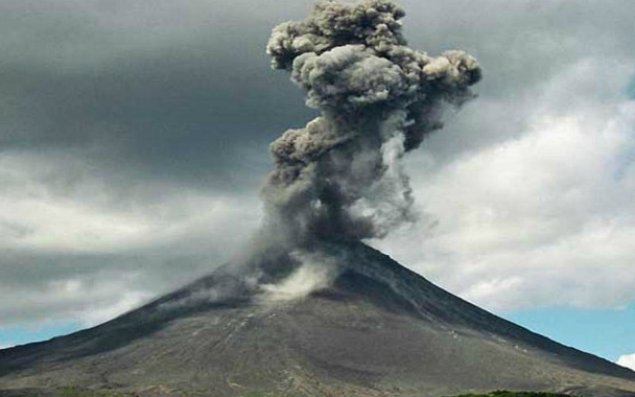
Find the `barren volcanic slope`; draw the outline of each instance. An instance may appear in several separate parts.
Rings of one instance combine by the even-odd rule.
[[[497,389],[554,391],[593,396],[635,396],[635,373],[594,356],[563,346],[499,318],[448,293],[401,266],[386,256],[362,244],[323,246],[322,256],[337,258],[339,271],[331,284],[304,297],[289,300],[268,298],[263,289],[253,289],[227,273],[220,272],[98,327],[42,343],[18,347],[0,352],[0,387],[8,395],[19,395],[14,389],[33,390],[43,394],[67,385],[152,395],[244,396],[256,392],[284,396],[436,396]]]

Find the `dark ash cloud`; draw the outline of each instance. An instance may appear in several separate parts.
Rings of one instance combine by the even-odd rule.
[[[270,145],[276,168],[267,181],[263,193],[269,217],[267,221],[276,226],[276,232],[297,240],[330,239],[356,240],[384,236],[394,227],[413,218],[411,209],[413,201],[408,176],[403,172],[399,161],[405,153],[418,147],[426,135],[442,126],[441,119],[443,103],[460,106],[474,95],[468,88],[480,80],[481,71],[475,59],[463,51],[447,51],[437,58],[409,48],[403,35],[401,20],[406,13],[393,3],[385,0],[365,0],[356,4],[320,1],[306,21],[282,23],[274,29],[267,47],[274,68],[291,71],[291,80],[306,92],[308,106],[320,110],[322,114],[307,124],[306,128],[289,130]]]

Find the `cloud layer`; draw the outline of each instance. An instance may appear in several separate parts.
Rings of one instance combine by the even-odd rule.
[[[418,231],[419,240],[410,239],[411,232],[398,239],[379,243],[398,255],[410,255],[402,259],[470,300],[499,311],[549,305],[569,305],[586,307],[623,305],[634,299],[635,274],[632,265],[635,260],[631,247],[635,238],[635,218],[628,197],[635,195],[635,170],[629,158],[635,149],[632,126],[635,121],[635,105],[627,103],[612,109],[610,116],[597,115],[590,109],[583,115],[544,116],[522,136],[471,154],[437,168],[430,162],[418,185],[418,200],[423,203],[428,221],[427,229]]]
[[[617,362],[620,365],[631,369],[635,371],[635,354],[632,354],[628,355],[624,355],[619,358]]]
[[[180,4],[166,1],[104,2],[95,0],[15,1],[0,3],[0,119],[0,249],[0,317],[5,325],[58,319],[79,319],[92,325],[207,272],[228,259],[260,221],[261,212],[257,197],[261,181],[271,168],[266,145],[290,126],[301,127],[314,116],[284,75],[270,72],[264,48],[271,28],[282,21],[302,18],[311,7],[311,1],[261,0],[255,13],[253,0],[194,1]],[[478,58],[486,73],[478,89],[480,97],[447,122],[443,135],[431,136],[407,165],[422,222],[376,245],[434,281],[471,300],[497,310],[553,305],[622,306],[634,299],[635,212],[628,200],[634,193],[633,105],[625,95],[635,69],[632,47],[634,3],[627,0],[602,2],[481,1],[477,10],[469,0],[426,2],[405,0],[400,3],[408,12],[405,31],[412,46],[437,54],[448,48],[463,48]]]
[[[584,29],[573,21],[566,23],[564,19],[575,11],[589,17],[595,8],[589,3],[538,6],[532,16],[518,14],[530,4],[521,2],[491,14],[511,24],[498,33],[496,41],[468,37],[458,17],[454,26],[439,26],[438,34],[453,32],[453,37],[464,39],[466,48],[473,46],[485,70],[495,68],[500,81],[489,81],[485,75],[479,100],[469,106],[448,124],[448,140],[461,143],[458,149],[449,146],[447,140],[432,135],[427,147],[428,153],[410,164],[421,176],[413,181],[416,198],[427,218],[427,225],[419,225],[418,238],[397,238],[377,244],[404,262],[463,297],[497,311],[555,305],[586,307],[620,307],[635,299],[635,275],[632,264],[635,260],[630,247],[635,241],[634,212],[627,198],[633,196],[635,106],[625,91],[635,69],[635,55],[627,49],[624,19],[611,12],[597,10],[596,24],[606,30],[598,32],[595,27]],[[512,29],[511,21],[517,22],[518,29]]]
[[[163,292],[208,272],[229,258],[233,249],[247,239],[245,232],[259,221],[258,211],[245,214],[244,208],[258,208],[257,200],[169,184],[164,181],[154,183],[140,180],[127,186],[117,187],[116,176],[106,174],[83,163],[84,159],[56,154],[7,151],[0,154],[0,248],[3,252],[0,285],[0,300],[8,303],[0,306],[0,315],[4,325],[22,322],[67,319],[79,319],[88,325],[103,321],[139,305],[159,292]]]

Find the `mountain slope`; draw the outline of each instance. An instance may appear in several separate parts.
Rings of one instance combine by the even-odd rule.
[[[594,396],[635,396],[635,373],[594,356],[563,346],[499,318],[444,291],[380,253],[362,244],[321,246],[321,256],[337,259],[340,269],[329,286],[297,300],[269,299],[261,293],[255,294],[249,283],[226,272],[219,272],[141,308],[100,326],[46,342],[0,351],[0,389],[38,388],[43,390],[70,385],[131,391],[141,395],[176,395],[243,396],[255,391],[297,396],[435,396],[499,389],[563,392]]]

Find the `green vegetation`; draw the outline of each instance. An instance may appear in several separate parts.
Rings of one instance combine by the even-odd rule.
[[[55,397],[126,397],[126,394],[111,390],[107,390],[103,389],[99,390],[74,387],[64,387],[57,390]]]
[[[576,397],[569,395],[558,394],[535,392],[521,392],[499,391],[495,391],[487,394],[465,394],[458,396],[452,396],[455,397]],[[255,393],[253,394],[248,394],[240,397],[275,397],[268,394],[263,394]],[[283,397],[281,396],[274,396],[277,397]]]
[[[295,393],[291,391],[292,395],[287,393],[281,394],[276,394],[276,392],[260,392],[256,391],[254,392],[246,392],[246,394],[242,394],[238,397],[297,397],[306,396],[306,394],[292,394]],[[208,397],[207,394],[206,397]]]
[[[123,393],[118,391],[105,389],[90,389],[75,387],[63,387],[55,390],[44,391],[35,389],[9,392],[0,390],[0,397],[135,397],[136,393]],[[524,392],[496,391],[486,394],[464,394],[456,397],[575,397],[570,395],[546,393]],[[251,393],[240,397],[283,397],[281,396],[274,396],[270,394],[255,393]],[[197,394],[197,396],[202,396],[208,394]]]
[[[538,392],[520,392],[500,391],[496,391],[488,394],[466,394],[454,397],[573,397],[569,395],[546,393]]]
[[[70,387],[59,389],[55,397],[126,397],[131,395],[109,390],[95,390]],[[495,391],[487,394],[464,394],[456,397],[575,397],[570,395],[536,392],[521,392],[499,391]],[[273,397],[272,395],[266,394],[253,393],[242,396],[243,397]]]

